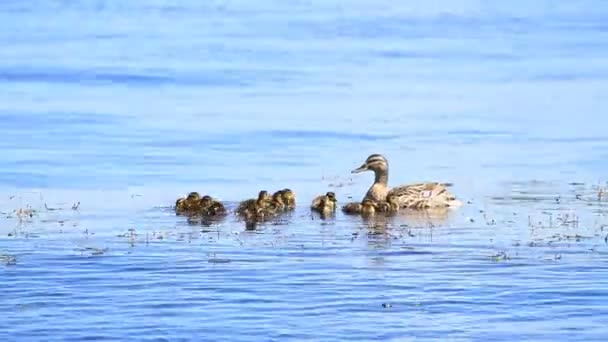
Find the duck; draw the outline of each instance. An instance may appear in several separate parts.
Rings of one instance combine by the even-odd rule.
[[[244,215],[247,210],[251,210],[255,211],[256,209],[260,208],[264,209],[270,205],[272,201],[272,198],[266,190],[261,190],[258,194],[257,199],[249,199],[241,202],[237,208],[237,213],[243,215]]]
[[[337,200],[334,192],[328,192],[324,195],[318,196],[312,201],[311,210],[316,211],[320,213],[326,213],[335,212]]]
[[[385,202],[389,194],[396,195],[400,208],[423,209],[427,208],[448,207],[457,207],[463,204],[454,195],[450,193],[445,185],[441,183],[435,182],[420,183],[404,185],[389,189],[388,184],[389,167],[387,159],[382,154],[371,154],[361,166],[351,171],[354,174],[366,171],[373,171],[375,175],[374,182],[363,198],[363,200],[369,199],[376,203]]]
[[[291,189],[287,188],[286,188],[282,190],[283,203],[284,203],[287,210],[291,210],[295,209],[296,203],[296,198],[295,194]]]

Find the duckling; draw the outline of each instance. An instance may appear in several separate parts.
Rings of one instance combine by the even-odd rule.
[[[371,216],[375,214],[376,210],[376,203],[370,199],[364,199],[361,204],[361,215],[364,216]]]
[[[181,213],[185,211],[187,206],[186,199],[184,198],[178,198],[175,204],[175,209],[176,213]]]
[[[214,202],[211,196],[206,195],[202,197],[199,202],[199,206],[201,207],[201,210],[205,210],[210,207],[213,203]]]
[[[357,202],[352,202],[347,204],[342,207],[342,211],[347,214],[360,214],[361,212],[362,207],[361,203]]]
[[[269,209],[276,211],[281,211],[285,210],[286,206],[283,197],[283,190],[279,190],[272,195],[272,200],[271,205]]]
[[[291,189],[287,188],[286,188],[282,190],[283,202],[288,210],[291,210],[295,208],[296,204],[296,198],[295,194]]]
[[[315,198],[312,202],[311,206],[311,210],[323,213],[335,212],[336,204],[337,200],[333,192],[327,192],[325,195],[319,196]]]
[[[384,201],[377,203],[377,208],[379,212],[392,213],[396,213],[399,209],[399,199],[396,195],[392,194],[388,194],[387,197],[386,201]]]
[[[258,195],[258,199],[249,199],[244,201],[240,203],[237,209],[237,213],[244,215],[246,210],[250,209],[253,210],[257,208],[265,208],[272,202],[272,198],[266,190],[261,190]]]
[[[209,205],[205,211],[206,216],[217,216],[224,215],[226,214],[226,210],[224,206],[221,202],[216,200],[212,200],[211,204]]]
[[[187,211],[191,211],[200,210],[200,196],[198,192],[190,192],[186,198],[186,209]]]
[[[262,208],[248,208],[244,210],[242,215],[245,222],[245,226],[247,230],[255,230],[258,223],[263,222],[266,218],[266,210]]]

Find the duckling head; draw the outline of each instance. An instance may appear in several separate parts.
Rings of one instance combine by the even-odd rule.
[[[332,202],[336,203],[337,201],[337,199],[334,192],[327,192],[326,195],[327,199],[331,201]]]
[[[204,208],[210,207],[213,202],[211,196],[205,195],[200,200],[200,205]]]
[[[180,198],[176,200],[175,209],[178,210],[184,210],[186,203],[186,199],[184,198]]]
[[[186,199],[186,200],[190,202],[194,201],[198,201],[200,200],[200,196],[198,192],[193,192],[189,193]]]
[[[275,192],[272,197],[272,202],[277,205],[280,209],[283,209],[285,205],[283,197],[283,192],[284,191],[280,190],[276,192]]]
[[[360,167],[350,172],[353,173],[358,173],[370,170],[376,173],[381,172],[388,172],[388,161],[383,155],[379,154],[371,154],[366,160]]]
[[[291,189],[287,188],[286,188],[282,190],[282,192],[284,203],[291,207],[294,207],[296,203],[296,198],[295,194]]]
[[[265,190],[261,190],[258,195],[258,200],[257,198],[258,203],[262,202],[266,202],[271,201],[272,198],[269,193]]]

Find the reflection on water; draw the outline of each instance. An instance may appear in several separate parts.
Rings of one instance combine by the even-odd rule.
[[[598,0],[581,3],[438,1],[430,3],[303,1],[183,1],[173,6],[160,2],[58,1],[0,2],[0,138],[0,284],[0,340],[162,340],[296,340],[469,340],[602,341],[607,334],[608,191],[605,175],[608,144],[606,131],[607,43],[608,4]],[[360,199],[373,179],[371,174],[353,178],[349,171],[371,153],[382,153],[390,160],[390,185],[430,181],[447,182],[465,205],[457,210],[401,212],[395,216],[352,217],[339,212],[323,218],[308,209],[313,196],[334,190],[341,204]],[[290,187],[298,193],[298,209],[251,227],[233,214],[214,220],[176,215],[170,206],[193,189],[222,200],[230,208],[261,190]]]

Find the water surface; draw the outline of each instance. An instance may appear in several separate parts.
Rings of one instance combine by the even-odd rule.
[[[608,334],[604,322],[608,319],[606,197],[597,195],[604,188],[608,138],[604,113],[608,105],[608,5],[597,0],[557,4],[553,1],[515,2],[439,1],[405,5],[386,1],[246,1],[183,2],[51,1],[5,1],[0,6],[0,166],[0,309],[5,313],[0,325],[1,340],[251,340],[252,336],[264,340],[469,340],[600,341]],[[391,184],[436,180],[448,182],[466,206],[442,215],[405,213],[389,220],[365,221],[340,214],[328,221],[310,215],[306,205],[316,195],[333,189],[342,203],[361,198],[372,179],[372,174],[349,175],[371,153],[384,153],[391,163]],[[174,215],[170,208],[176,198],[196,189],[234,204],[262,189],[274,190],[288,186],[297,192],[300,206],[290,215],[248,231],[233,217],[208,226]],[[19,208],[36,210],[33,217],[16,215]]]

